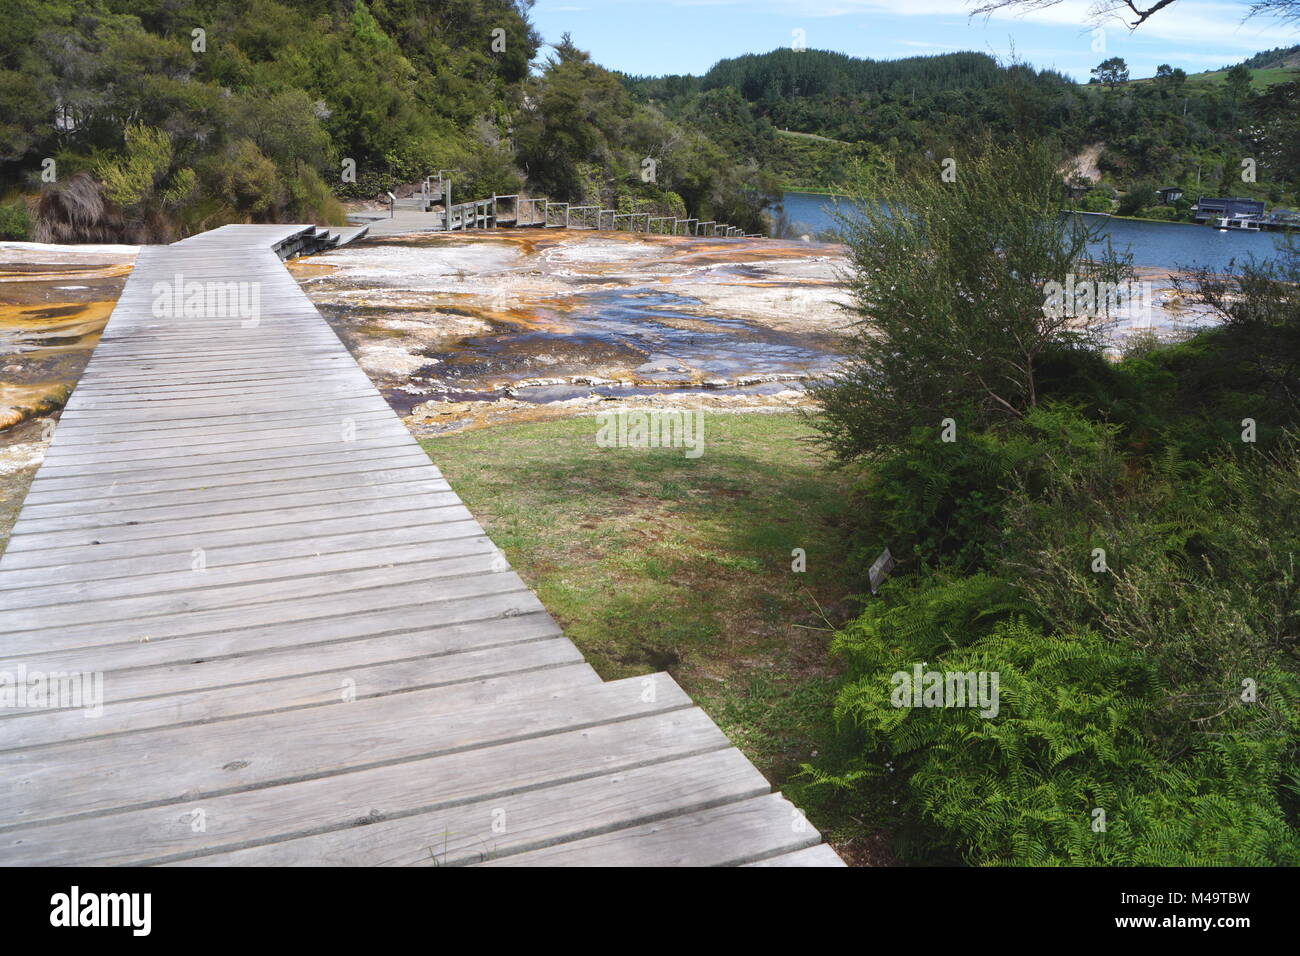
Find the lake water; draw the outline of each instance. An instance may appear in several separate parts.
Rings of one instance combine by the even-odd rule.
[[[1208,226],[1188,224],[1144,222],[1089,215],[1099,232],[1097,248],[1109,237],[1117,251],[1131,253],[1134,266],[1174,269],[1202,267],[1224,272],[1234,258],[1240,263],[1254,257],[1261,260],[1274,257],[1287,234],[1275,232],[1246,233],[1240,232],[1223,232]],[[812,235],[839,228],[833,216],[835,199],[812,193],[789,192],[784,195],[785,210],[798,232]]]

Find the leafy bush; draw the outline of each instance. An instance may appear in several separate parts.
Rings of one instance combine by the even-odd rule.
[[[25,241],[30,238],[32,222],[26,204],[21,198],[12,202],[0,205],[0,239],[18,241]]]
[[[216,193],[226,199],[232,206],[232,214],[242,210],[255,221],[271,221],[276,211],[284,205],[285,195],[275,164],[265,156],[252,140],[244,139],[233,144],[219,156],[215,156],[207,163],[205,180],[213,185]]]
[[[879,179],[866,193],[884,201],[861,203],[843,222],[851,259],[849,287],[859,321],[843,343],[846,359],[835,374],[812,389],[823,410],[816,423],[829,450],[842,462],[884,455],[913,428],[933,428],[951,418],[965,435],[990,425],[1017,421],[1042,401],[1038,366],[1063,350],[1088,343],[1097,324],[1091,317],[1046,309],[1048,283],[1118,281],[1129,277],[1127,266],[1108,253],[1099,262],[1089,255],[1090,228],[1079,218],[1059,216],[1059,179],[1051,153],[1042,147],[1002,148],[984,144],[955,162],[955,179],[946,182],[933,168]]]
[[[345,209],[313,168],[305,166],[287,180],[288,203],[287,218],[332,225],[345,225],[347,221]]]
[[[1156,196],[1155,186],[1148,182],[1139,182],[1133,184],[1129,190],[1120,198],[1116,210],[1119,215],[1128,216],[1137,215],[1141,209],[1151,205]]]
[[[460,180],[453,185],[463,199],[484,198],[493,195],[512,195],[520,193],[523,186],[523,180],[514,167],[512,158],[506,150],[493,147],[480,147],[472,152],[459,169]]]
[[[1153,206],[1146,206],[1137,211],[1135,215],[1142,218],[1165,221],[1179,221],[1183,218],[1177,209],[1172,206],[1158,205]]]
[[[1300,838],[1290,824],[1297,812],[1300,684],[1290,646],[1300,628],[1300,585],[1294,561],[1300,538],[1293,516],[1300,507],[1300,468],[1293,444],[1274,456],[1218,460],[1212,469],[1168,460],[1153,478],[1113,485],[1106,468],[1085,468],[1036,492],[1016,491],[1002,529],[1010,554],[1001,572],[956,578],[941,574],[887,587],[890,600],[877,602],[836,636],[835,649],[850,669],[835,712],[857,742],[857,760],[809,773],[822,788],[853,789],[899,773],[916,823],[934,830],[928,842],[957,846],[971,863],[1031,865],[1294,865],[1300,861]],[[962,707],[893,707],[892,675],[921,663],[928,671],[997,673],[1000,705],[993,717]],[[1107,545],[1108,572],[1090,566],[1097,543]]]
[[[96,170],[108,199],[120,207],[128,210],[144,203],[153,197],[155,189],[170,170],[174,154],[170,139],[164,131],[141,124],[131,124],[125,132],[125,149],[123,155],[116,159],[103,161]]]
[[[1078,208],[1084,212],[1101,213],[1107,213],[1111,211],[1113,204],[1110,190],[1101,188],[1093,188],[1079,200]]]
[[[1001,535],[1007,506],[1016,487],[1040,490],[1045,484],[1084,469],[1100,472],[1113,482],[1118,476],[1119,462],[1111,447],[1113,430],[1065,408],[1050,406],[1030,410],[1020,428],[980,431],[952,442],[940,441],[940,429],[914,429],[904,441],[878,459],[865,471],[856,492],[861,520],[853,529],[850,561],[862,570],[887,545],[898,561],[914,566],[939,566],[967,570],[993,567],[1005,558],[1006,544]]]
[[[1300,860],[1300,846],[1279,796],[1293,782],[1287,745],[1269,721],[1221,737],[1201,736],[1189,753],[1173,754],[1149,730],[1163,699],[1159,669],[1137,648],[1118,646],[1092,633],[1050,636],[1021,620],[998,624],[988,634],[953,648],[931,638],[932,651],[924,656],[910,647],[890,648],[879,627],[863,621],[838,636],[837,649],[848,658],[880,659],[877,668],[848,685],[838,697],[837,715],[852,722],[873,762],[820,779],[823,784],[848,788],[875,777],[886,762],[907,776],[913,810],[962,850],[965,860],[976,865],[1293,865]],[[974,708],[896,708],[890,705],[891,673],[911,671],[918,660],[940,672],[987,672],[999,674],[998,715],[986,719]],[[1282,692],[1296,690],[1294,676],[1270,672]],[[1294,710],[1279,714],[1292,736],[1300,729]]]

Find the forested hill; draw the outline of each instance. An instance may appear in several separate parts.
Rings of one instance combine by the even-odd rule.
[[[1272,49],[1258,53],[1244,61],[1240,65],[1250,69],[1279,69],[1283,68],[1294,69],[1300,68],[1300,44],[1288,47]]]
[[[1130,81],[1127,66],[1117,57],[1099,63],[1092,82],[1083,85],[1057,72],[1020,63],[1002,64],[984,54],[968,52],[885,61],[860,59],[828,51],[783,49],[720,61],[702,76],[630,77],[624,81],[638,97],[685,121],[707,126],[715,137],[730,141],[741,156],[777,173],[789,185],[832,187],[852,176],[854,164],[891,160],[910,161],[930,153],[945,157],[985,131],[1001,141],[1016,138],[1051,142],[1064,162],[1090,146],[1100,144],[1101,189],[1114,196],[1154,183],[1249,195],[1293,205],[1300,174],[1299,74],[1281,66],[1295,50],[1275,50],[1219,74],[1192,75],[1166,64],[1152,80]],[[1239,175],[1243,156],[1257,160],[1256,183],[1242,183]]]
[[[732,86],[750,101],[772,101],[788,98],[838,96],[892,92],[900,94],[985,88],[1000,82],[1002,71],[996,60],[985,54],[967,52],[884,61],[861,59],[829,51],[799,51],[784,49],[761,55],[750,55],[718,61],[700,81],[703,89]]]
[[[447,169],[463,199],[530,188],[556,199],[726,221],[757,231],[769,183],[757,170],[740,169],[703,129],[680,128],[630,94],[565,36],[541,70],[529,70],[542,42],[527,16],[532,0],[7,0],[0,22],[0,236],[159,242],[231,221],[339,221],[339,199],[376,197],[386,189]],[[652,158],[654,176],[641,175]]]

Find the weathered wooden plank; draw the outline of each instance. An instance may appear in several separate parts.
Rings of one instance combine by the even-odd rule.
[[[394,579],[393,569],[403,566],[488,554],[504,569],[505,559],[479,530],[459,538],[446,538],[393,547],[384,547],[223,567],[206,565],[195,567],[193,557],[187,570],[154,575],[140,574],[103,581],[80,581],[3,595],[4,612],[24,608],[46,608],[200,590],[211,596],[215,589],[238,585],[308,579],[341,572],[352,572],[370,569],[387,569],[387,580]]]
[[[153,403],[220,402],[259,398],[268,404],[283,396],[301,396],[304,389],[314,386],[321,391],[326,386],[335,394],[351,392],[366,394],[366,383],[356,376],[333,373],[324,380],[308,373],[296,373],[275,380],[274,382],[224,383],[197,384],[157,382],[149,386],[124,387],[119,389],[101,387],[95,388],[92,407],[102,407],[129,402]]]
[[[320,521],[366,513],[400,510],[414,511],[461,507],[457,496],[449,491],[441,493],[417,494],[410,493],[400,496],[379,496],[363,501],[349,501],[344,504],[327,504],[272,508],[270,514],[264,514],[253,506],[232,514],[225,513],[173,522],[169,528],[167,521],[136,524],[105,524],[98,528],[63,531],[45,531],[30,535],[16,524],[6,553],[53,549],[70,546],[88,547],[180,536],[198,542],[204,534],[238,529]]]
[[[819,845],[779,855],[743,865],[751,867],[845,867],[844,862],[828,844]]]
[[[440,866],[471,864],[486,859],[507,859],[513,853],[586,837],[680,813],[687,813],[768,793],[769,784],[737,750],[721,750],[548,787],[487,799],[363,827],[353,827],[192,860],[193,864],[227,866],[297,866],[315,864],[344,866],[411,865]]]
[[[471,708],[456,702],[450,712],[438,712],[449,693],[442,687],[314,709],[308,722],[299,710],[123,735],[106,748],[91,740],[0,753],[0,770],[9,785],[0,792],[0,829],[104,811],[197,800],[241,790],[276,785],[476,747],[528,738],[688,707],[689,699],[666,674],[659,674],[656,693],[647,701],[640,679],[558,689],[543,696],[506,699]]]
[[[263,468],[239,463],[217,465],[204,469],[179,467],[118,473],[108,477],[106,488],[103,478],[95,474],[67,475],[46,474],[43,469],[36,475],[26,501],[33,502],[86,500],[86,489],[100,489],[110,494],[147,495],[191,488],[204,488],[296,479],[304,476],[335,475],[347,473],[364,474],[373,469],[386,467],[405,467],[428,460],[419,447],[407,442],[368,443],[366,447],[344,452],[336,451],[269,460]]]
[[[326,451],[347,456],[353,447],[366,442],[386,441],[401,446],[403,436],[387,427],[357,423],[350,438],[341,426],[302,431],[300,435],[262,440],[230,441],[197,444],[191,447],[127,450],[115,454],[112,448],[94,453],[73,449],[65,451],[53,448],[45,455],[48,466],[57,474],[84,474],[102,471],[107,474],[138,472],[142,468],[189,467],[192,461],[197,468],[212,464],[240,463],[248,468],[261,462],[296,456],[301,453],[318,454]]]
[[[353,370],[345,362],[351,356],[322,354],[308,357],[253,360],[235,358],[204,361],[178,361],[164,370],[139,363],[132,363],[113,369],[99,364],[92,370],[88,368],[80,383],[97,390],[109,390],[140,387],[152,388],[161,383],[182,381],[186,384],[209,382],[261,381],[268,377],[278,377],[295,374],[353,375]]]
[[[300,370],[283,370],[274,375],[275,386],[264,386],[268,376],[256,370],[241,373],[217,372],[206,375],[197,374],[178,381],[153,379],[140,381],[126,380],[91,383],[98,396],[126,398],[139,394],[164,395],[175,399],[189,395],[200,397],[247,394],[250,389],[262,394],[281,389],[295,382],[313,382],[320,388],[337,385],[343,388],[350,384],[362,387],[358,371],[344,368],[314,370],[304,365]]]
[[[543,610],[536,608],[525,614],[502,616],[513,598],[509,595],[447,601],[435,608],[398,608],[337,616],[286,625],[257,627],[156,641],[142,641],[36,652],[0,662],[9,673],[17,673],[20,667],[39,667],[48,672],[57,670],[122,674],[133,672],[145,685],[154,679],[147,673],[150,668],[167,669],[175,692],[203,688],[215,680],[207,675],[227,673],[221,662],[243,657],[254,659],[248,666],[265,668],[267,677],[309,672],[320,654],[327,660],[333,653],[355,653],[361,660],[391,656],[431,656],[524,642],[559,635],[559,629]],[[367,645],[352,651],[340,645],[366,641]]]
[[[303,507],[400,498],[423,498],[434,508],[460,500],[447,497],[452,493],[449,485],[443,478],[411,477],[404,481],[377,483],[359,481],[341,487],[300,490],[288,487],[248,489],[253,492],[242,498],[214,499],[185,503],[124,507],[112,511],[112,521],[105,521],[103,514],[72,513],[56,515],[23,515],[21,527],[16,521],[12,534],[50,534],[55,532],[74,531],[87,528],[102,530],[126,525],[159,526],[211,517],[245,515],[266,511],[282,512],[290,506]]]
[[[401,486],[415,485],[428,490],[447,488],[446,482],[436,473],[416,462],[396,468],[353,469],[337,474],[306,472],[310,476],[288,481],[283,479],[263,480],[234,485],[194,486],[180,490],[162,491],[142,496],[138,494],[117,494],[97,500],[88,500],[84,495],[78,499],[50,502],[26,501],[23,508],[23,517],[29,519],[84,515],[90,512],[138,510],[142,513],[156,513],[163,509],[184,505],[275,496],[288,488],[303,493],[347,490],[360,487]]]
[[[308,429],[323,426],[336,428],[341,421],[392,421],[391,410],[373,405],[359,407],[354,405],[351,409],[340,409],[329,414],[311,414],[280,417],[268,416],[262,420],[230,421],[161,422],[149,416],[133,422],[97,423],[94,428],[56,429],[55,440],[62,446],[74,445],[81,448],[108,446],[123,447],[124,442],[153,442],[159,444],[181,441],[201,442],[229,436],[266,436],[293,428]]]
[[[487,861],[486,866],[711,866],[743,864],[763,856],[798,850],[821,842],[820,836],[790,802],[776,793],[701,811],[675,816],[655,822]]]
[[[356,700],[521,674],[532,675],[508,686],[518,686],[520,694],[532,695],[556,687],[600,682],[568,639],[559,638],[548,641],[438,657],[373,663],[357,660],[332,670],[265,681],[137,699],[122,699],[126,689],[114,674],[105,676],[104,700],[93,717],[85,707],[59,710],[40,709],[24,711],[0,719],[0,751],[91,739],[101,739],[125,733],[318,706],[340,705]]]
[[[244,607],[250,618],[258,613],[254,606],[300,598],[343,593],[390,584],[394,577],[391,567],[383,565],[276,579],[264,577],[249,583],[223,584],[128,597],[106,596],[48,606],[25,607],[0,611],[0,630],[13,635],[37,629],[69,629],[89,624],[132,620],[147,628],[152,617],[202,612],[222,608]],[[424,560],[406,570],[407,579],[431,584],[440,580],[507,571],[506,561],[486,538],[467,538],[437,557]],[[203,572],[194,571],[197,580]]]
[[[191,450],[196,454],[219,452],[224,445],[262,448],[302,444],[302,439],[350,442],[359,434],[401,434],[395,430],[402,427],[390,413],[383,415],[371,412],[352,415],[331,416],[315,420],[261,425],[242,429],[208,429],[197,426],[182,434],[143,435],[115,432],[108,441],[82,442],[76,434],[58,435],[46,454],[47,460],[80,462],[154,459],[174,456],[174,449]],[[346,437],[344,425],[350,426],[354,438]]]
[[[468,597],[483,598],[507,594],[512,596],[504,615],[541,609],[535,597],[513,572],[506,570],[440,579],[436,571],[413,571],[396,584],[343,591],[328,588],[324,594],[232,607],[161,614],[139,619],[128,618],[73,625],[33,628],[8,634],[3,647],[12,656],[104,644],[149,641],[265,625],[281,625],[367,610],[403,608],[412,625],[419,622],[412,609],[427,609],[438,602]]]
[[[262,408],[240,413],[223,413],[199,416],[163,417],[156,413],[145,414],[84,412],[60,422],[55,432],[90,438],[100,438],[108,431],[117,430],[152,433],[159,432],[181,431],[191,428],[237,427],[275,422],[311,422],[349,413],[390,412],[387,405],[378,395],[340,401],[322,401],[296,408]]]
[[[284,523],[263,522],[254,526],[204,533],[201,541],[186,542],[186,535],[100,544],[91,549],[77,546],[28,550],[6,550],[0,570],[6,570],[59,566],[75,561],[133,562],[139,559],[162,555],[183,554],[193,559],[192,548],[201,547],[205,552],[224,547],[291,541],[318,535],[329,535],[400,527],[414,523],[457,522],[472,519],[470,513],[462,506],[447,507],[432,511],[422,508],[399,507],[388,510],[388,505],[355,507],[344,517],[320,517]]]
[[[64,413],[64,421],[68,420],[70,413],[118,414],[129,413],[142,419],[151,418],[222,415],[278,408],[290,409],[315,406],[314,397],[297,388],[287,388],[282,390],[246,390],[230,395],[206,395],[182,396],[150,393],[138,396],[100,396],[88,398],[75,408],[69,406]],[[362,386],[332,387],[327,400],[347,401],[373,397],[374,392]]]
[[[356,482],[346,486],[305,490],[287,487],[251,489],[247,497],[215,499],[186,503],[125,507],[112,510],[112,521],[105,521],[104,514],[70,513],[56,515],[24,514],[11,533],[49,535],[55,532],[73,531],[88,528],[100,530],[127,525],[150,526],[228,515],[246,515],[266,511],[281,512],[291,505],[295,507],[321,506],[342,503],[420,497],[439,502],[434,507],[459,501],[450,497],[450,485],[442,478],[423,477],[387,483]]]
[[[725,747],[728,741],[698,707],[430,758],[418,759],[360,771],[204,799],[201,805],[179,804],[91,817],[96,839],[86,841],[87,821],[25,827],[0,834],[0,861],[16,865],[51,865],[161,862],[335,828],[361,827],[405,814],[461,804],[477,798],[512,793]],[[194,809],[203,809],[203,829],[194,828]]]
[[[248,580],[264,572],[281,570],[290,559],[306,573],[358,566],[371,560],[371,552],[405,555],[410,545],[434,547],[439,541],[481,536],[482,528],[471,519],[452,521],[413,520],[399,512],[392,528],[377,527],[337,534],[317,534],[267,542],[205,549],[206,572],[231,571],[220,578],[226,581]],[[121,593],[148,593],[148,577],[186,575],[194,573],[193,551],[176,550],[119,561],[84,561],[74,549],[67,553],[70,563],[56,563],[30,569],[0,569],[0,590],[21,589],[26,592],[22,599],[7,594],[4,603],[16,607],[42,603],[40,592],[57,587],[67,587],[72,595],[77,587],[113,579],[125,589]],[[147,579],[139,584],[130,581],[136,577]],[[55,586],[45,583],[52,580],[63,582]]]
[[[174,456],[171,460],[154,459],[147,465],[141,465],[139,461],[115,461],[75,464],[54,462],[41,468],[33,482],[86,478],[99,475],[109,482],[128,482],[138,479],[144,468],[150,476],[169,477],[191,475],[198,478],[213,474],[242,473],[263,469],[289,467],[296,461],[345,461],[364,452],[379,449],[408,450],[418,447],[410,437],[393,434],[371,438],[361,433],[353,442],[334,441],[289,445],[250,452],[228,451],[224,452]]]

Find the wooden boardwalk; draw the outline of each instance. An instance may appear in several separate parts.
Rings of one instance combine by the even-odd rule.
[[[420,192],[400,198],[389,192],[387,212],[368,210],[348,213],[349,221],[368,226],[371,236],[385,237],[440,231],[469,231],[503,228],[555,228],[642,232],[650,234],[720,238],[769,238],[761,233],[745,233],[743,229],[716,221],[604,209],[600,205],[582,206],[541,197],[493,194],[490,198],[460,202],[452,201],[453,186],[443,171],[425,178]]]
[[[229,226],[165,247],[143,248],[99,345],[69,403],[0,563],[0,682],[64,674],[64,690],[102,683],[103,712],[94,716],[93,700],[14,698],[0,712],[0,864],[842,865],[837,856],[666,674],[602,683],[504,559],[284,268],[276,251],[304,235],[297,226]],[[236,282],[257,283],[257,315],[229,306]],[[195,288],[205,295],[203,316],[183,314]]]

